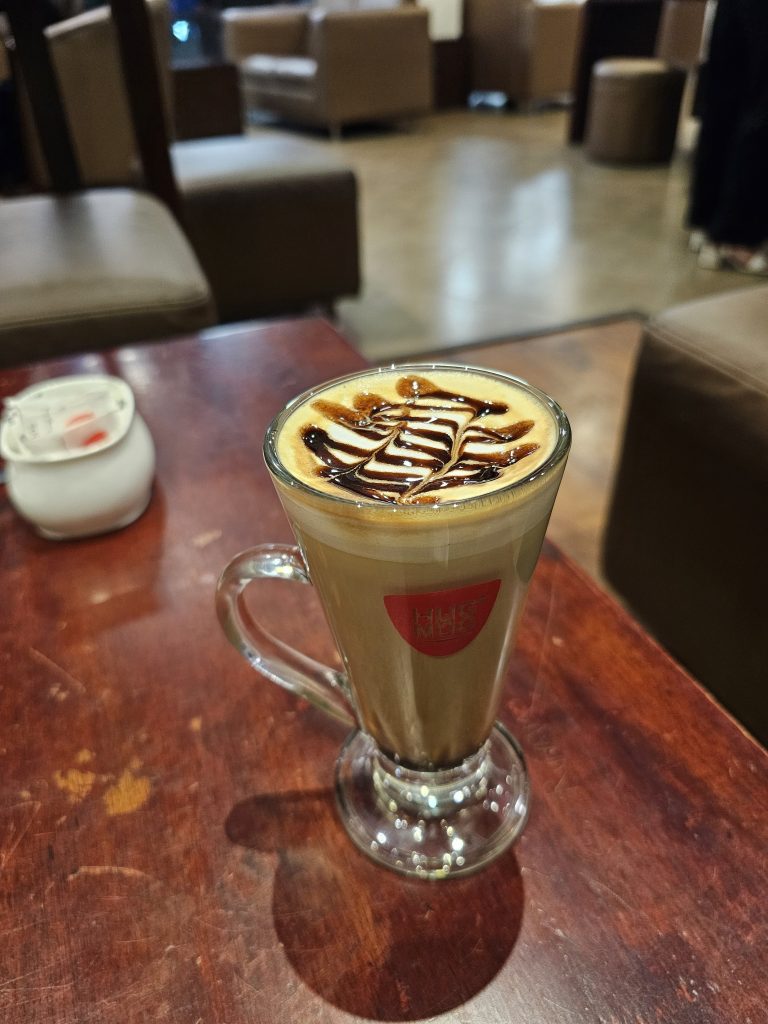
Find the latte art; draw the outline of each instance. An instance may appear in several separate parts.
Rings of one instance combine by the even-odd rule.
[[[311,406],[331,428],[310,424],[300,432],[305,445],[323,464],[316,473],[342,488],[377,501],[405,503],[433,503],[439,500],[438,491],[496,480],[508,468],[539,449],[539,443],[514,445],[534,428],[533,420],[521,420],[492,428],[480,424],[483,417],[508,413],[507,404],[486,402],[442,389],[425,377],[412,375],[399,378],[394,388],[402,401],[395,403],[376,394],[362,393],[355,395],[351,407],[318,399]]]
[[[356,387],[334,388],[316,395],[293,413],[281,433],[281,446],[294,473],[318,489],[372,502],[411,506],[430,505],[472,496],[479,491],[494,490],[528,474],[547,457],[553,445],[552,417],[549,411],[515,390],[490,386],[481,374],[461,374],[425,367],[425,374],[385,372],[357,380]]]

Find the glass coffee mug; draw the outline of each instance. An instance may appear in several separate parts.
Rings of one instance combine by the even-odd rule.
[[[516,378],[472,367],[417,364],[371,370],[333,381],[296,398],[270,425],[264,443],[265,460],[299,546],[261,545],[238,555],[223,572],[217,588],[217,610],[226,636],[258,671],[353,728],[337,761],[336,796],[342,821],[355,844],[378,863],[408,875],[438,879],[475,871],[500,854],[522,832],[529,809],[529,780],[520,746],[496,717],[515,628],[539,554],[570,446],[570,425],[559,406],[539,390]],[[242,594],[253,581],[267,577],[315,586],[344,664],[343,674],[322,665],[265,632],[247,611]]]

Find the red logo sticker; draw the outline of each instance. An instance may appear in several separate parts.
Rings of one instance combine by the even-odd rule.
[[[502,581],[497,579],[459,588],[413,595],[389,595],[384,597],[385,606],[391,621],[402,637],[415,649],[422,653],[437,657],[452,655],[462,650],[477,637],[490,615]]]

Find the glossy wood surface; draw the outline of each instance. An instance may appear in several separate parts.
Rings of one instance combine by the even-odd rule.
[[[255,543],[289,537],[262,463],[259,442],[270,417],[297,391],[361,364],[327,324],[304,320],[198,342],[192,339],[0,374],[0,395],[59,372],[107,370],[128,380],[158,445],[157,486],[143,519],[119,534],[72,543],[45,543],[18,520],[0,490],[0,579],[3,597],[0,657],[0,1019],[6,1024],[103,1024],[160,1021],[185,1024],[322,1024],[352,1020],[406,1021],[427,1018],[459,1024],[758,1024],[766,1019],[766,756],[635,624],[551,545],[537,569],[500,713],[527,751],[534,789],[533,815],[518,846],[477,876],[441,883],[410,882],[371,864],[351,846],[335,816],[331,785],[343,729],[256,675],[225,641],[213,613],[213,590],[219,570],[238,550]],[[321,616],[309,589],[273,582],[253,602],[273,630],[326,660],[333,655]]]

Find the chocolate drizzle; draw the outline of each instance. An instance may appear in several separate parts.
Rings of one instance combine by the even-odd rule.
[[[506,404],[487,402],[441,389],[423,376],[409,375],[397,380],[396,390],[402,401],[390,401],[378,395],[360,394],[354,397],[351,407],[323,400],[314,401],[313,408],[327,420],[345,429],[342,438],[333,437],[325,428],[313,425],[304,427],[301,436],[304,444],[321,462],[317,474],[348,491],[376,501],[410,504],[439,502],[439,492],[453,488],[475,485],[498,479],[505,470],[538,450],[538,443],[512,444],[532,431],[534,420],[522,420],[492,429],[477,422],[490,415],[498,416],[510,411]]]

